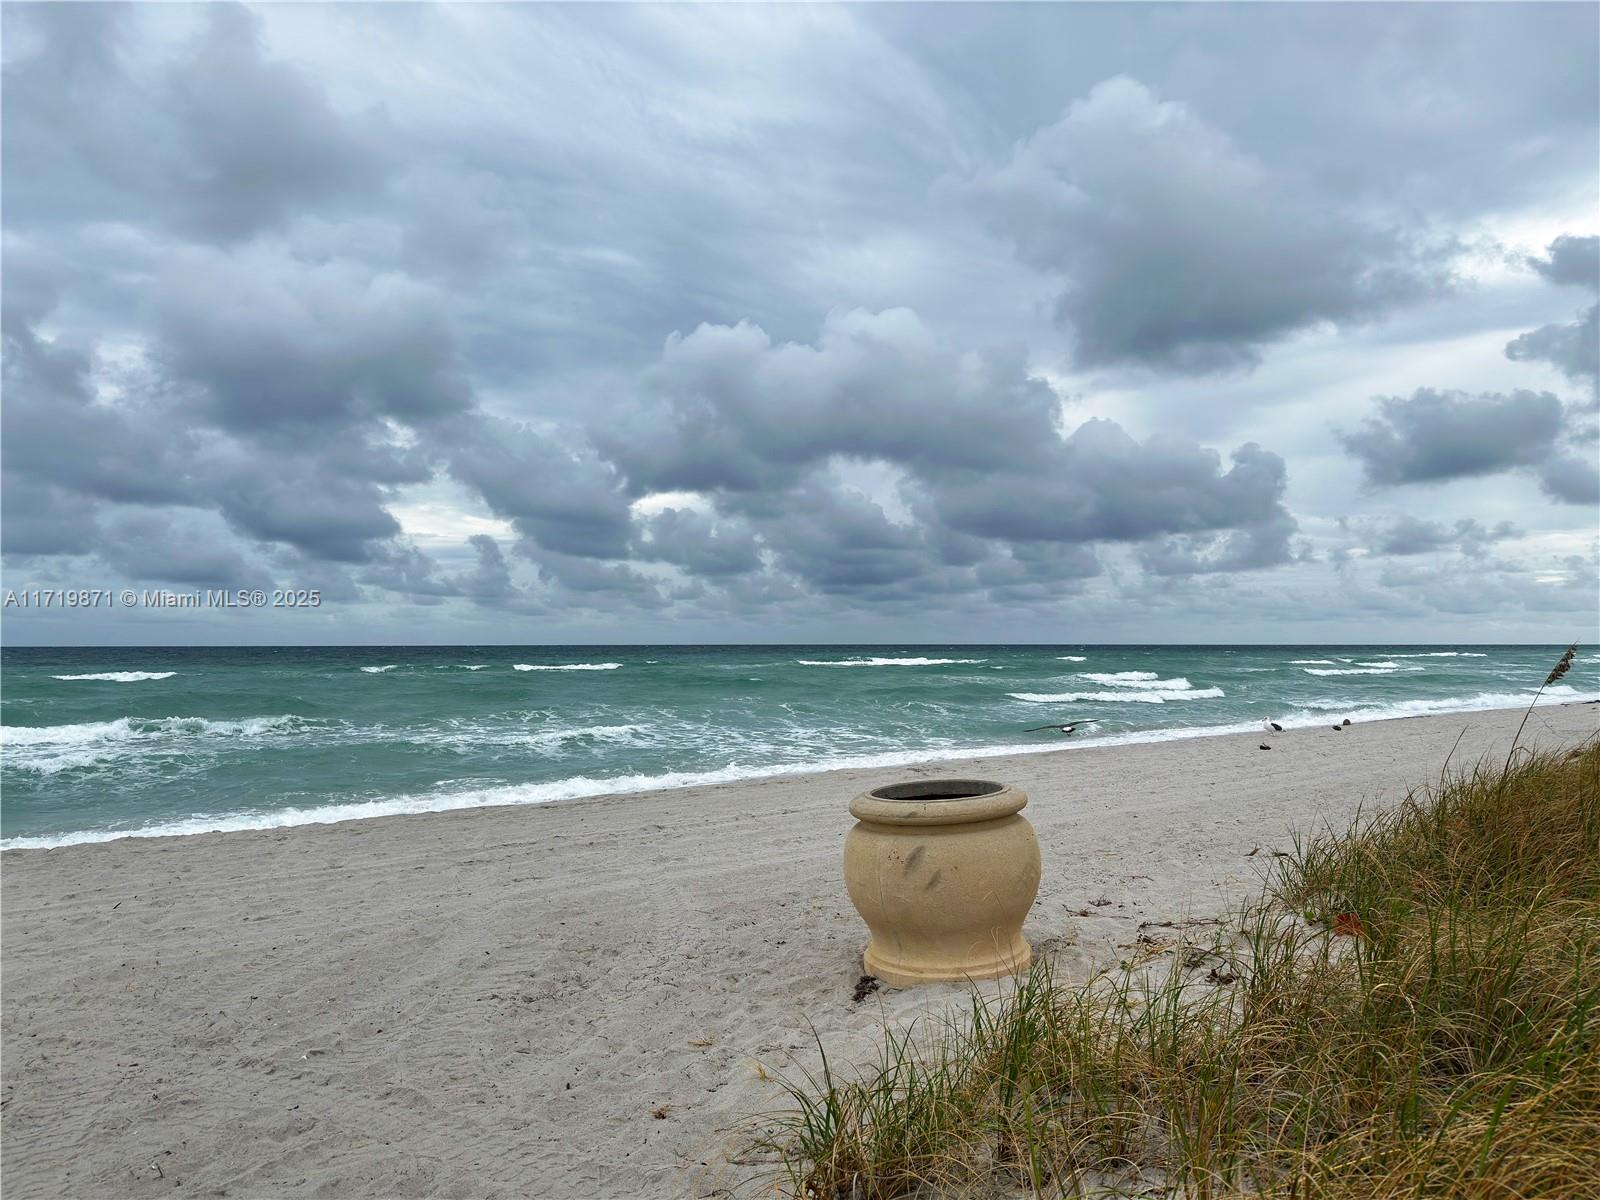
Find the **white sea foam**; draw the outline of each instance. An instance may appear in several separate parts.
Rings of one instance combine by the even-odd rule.
[[[1401,669],[1395,666],[1379,667],[1316,668],[1312,667],[1302,668],[1305,673],[1316,676],[1386,675],[1396,673]]]
[[[1335,660],[1325,659],[1312,659],[1308,660],[1290,660],[1290,665],[1323,665],[1330,666],[1335,665]]]
[[[1216,687],[1196,689],[1186,687],[1182,689],[1164,689],[1054,693],[1050,694],[1028,693],[1007,693],[1011,698],[1034,703],[1068,703],[1086,701],[1114,703],[1129,702],[1157,704],[1189,700],[1222,698],[1225,692]]]
[[[1085,662],[1087,657],[1083,656],[1065,655],[1067,656],[1058,656],[1058,661],[1077,662]]]
[[[363,666],[359,668],[362,672],[375,674],[387,672],[396,669],[397,664],[391,664],[380,666]]]
[[[1441,657],[1488,657],[1487,653],[1475,652],[1467,652],[1446,651],[1442,652],[1425,652],[1389,655],[1393,658],[1418,658]]]
[[[548,665],[513,664],[516,671],[594,671],[613,670],[621,668],[623,664],[612,662],[606,663],[591,663]]]
[[[1139,688],[1147,690],[1170,691],[1188,691],[1192,686],[1187,678],[1183,677],[1160,679],[1155,672],[1135,671],[1108,674],[1098,673],[1079,673],[1077,677],[1109,686]]]
[[[134,682],[167,679],[178,673],[172,671],[160,672],[138,671],[107,672],[80,674],[54,675],[52,678],[65,681],[97,681]]]
[[[419,744],[439,744],[470,753],[487,747],[506,746],[524,746],[539,749],[559,749],[568,743],[593,742],[637,743],[645,740],[649,730],[646,726],[637,724],[618,724],[531,730],[508,728],[487,728],[478,725],[412,733],[407,740]]]
[[[1392,661],[1384,660],[1378,661],[1357,661],[1357,666],[1373,668],[1398,669],[1399,664]]]
[[[1354,720],[1382,720],[1462,712],[1525,708],[1533,699],[1536,689],[1530,688],[1521,692],[1482,692],[1471,695],[1436,698],[1414,698],[1373,705],[1351,707],[1351,701],[1332,698],[1321,698],[1299,702],[1299,709],[1315,710],[1314,714],[1278,718],[1287,726],[1321,724],[1326,720],[1320,713],[1337,712]],[[1545,689],[1538,702],[1539,706],[1584,702],[1600,699],[1600,693],[1583,693],[1563,683]]]
[[[822,667],[913,666],[952,665],[961,664],[968,665],[985,663],[986,659],[959,659],[916,657],[896,658],[870,657],[842,660],[794,660],[799,665]]]
[[[225,737],[251,738],[298,728],[308,723],[297,715],[276,716],[217,721],[198,717],[120,718],[110,721],[48,726],[0,726],[0,740],[6,769],[39,774],[54,774],[63,770],[91,765],[163,745],[176,749],[178,738]]]

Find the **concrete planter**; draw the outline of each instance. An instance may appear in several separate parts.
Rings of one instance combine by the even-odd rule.
[[[1040,854],[1033,828],[1019,813],[1028,801],[1023,791],[995,782],[971,780],[926,780],[885,786],[855,797],[849,809],[858,820],[845,839],[844,870],[849,898],[872,932],[863,959],[864,971],[898,988],[939,981],[991,979],[1024,971],[1031,961],[1031,949],[1020,932],[1040,885]]]

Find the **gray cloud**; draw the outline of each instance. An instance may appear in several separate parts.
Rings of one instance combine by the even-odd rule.
[[[1063,279],[1057,314],[1074,332],[1077,362],[1086,367],[1131,363],[1183,371],[1213,371],[1255,364],[1263,347],[1319,322],[1356,323],[1443,289],[1449,283],[1448,246],[1433,246],[1421,231],[1398,228],[1328,203],[1307,181],[1258,161],[1180,102],[1161,99],[1138,80],[1117,76],[1098,85],[1061,118],[1018,145],[1007,163],[977,173],[961,189],[973,207],[1025,262]]]
[[[1591,449],[1586,459],[1570,453],[1547,461],[1540,470],[1540,486],[1544,492],[1559,501],[1570,504],[1594,506],[1600,503],[1600,469]]]
[[[1408,556],[1455,549],[1470,557],[1482,557],[1495,542],[1520,536],[1521,531],[1510,522],[1503,521],[1489,528],[1470,518],[1457,520],[1451,525],[1412,516],[1402,516],[1385,526],[1372,529],[1369,533],[1368,546],[1374,554],[1389,556]]]
[[[1574,322],[1546,325],[1520,335],[1505,346],[1506,357],[1514,361],[1541,361],[1548,362],[1574,381],[1587,381],[1592,391],[1600,380],[1600,305],[1591,305]]]
[[[125,220],[134,215],[201,239],[234,240],[280,224],[312,207],[375,195],[386,171],[380,119],[370,114],[349,120],[331,107],[321,87],[302,71],[263,56],[259,18],[237,4],[208,5],[199,31],[151,77],[134,34],[134,19],[115,5],[19,4],[7,13],[8,32],[27,48],[6,64],[4,129],[8,203],[47,220]]]
[[[1378,403],[1379,416],[1367,420],[1361,429],[1339,435],[1347,451],[1361,461],[1367,481],[1380,486],[1430,482],[1487,475],[1519,467],[1538,466],[1554,453],[1563,431],[1564,414],[1560,400],[1551,393],[1523,391],[1470,395],[1462,392],[1420,388],[1410,398],[1380,397]]]
[[[1589,291],[1600,291],[1600,236],[1580,236],[1564,234],[1551,241],[1544,258],[1529,258],[1529,264],[1553,283],[1586,287]]]
[[[1339,552],[1327,514],[1362,510],[1305,399],[1346,374],[1399,393],[1415,385],[1384,364],[1524,327],[1506,357],[1594,378],[1595,309],[1571,323],[1555,289],[1449,289],[1456,247],[1509,219],[1537,228],[1595,171],[1594,14],[1543,8],[1513,19],[1493,10],[1150,9],[889,10],[480,8],[466,23],[427,5],[366,11],[360,40],[320,8],[8,4],[4,19],[4,536],[8,572],[313,585],[375,630],[431,629],[503,636],[505,616],[539,615],[541,636],[694,629],[704,636],[1013,634],[1018,613],[1059,622],[1065,595],[1117,636],[1139,636],[1128,620],[1227,622],[1257,599],[1319,589],[1315,556]],[[1378,484],[1517,472],[1571,507],[1596,501],[1587,403],[1524,391],[1505,361],[1477,396],[1424,389],[1345,438]],[[1593,286],[1596,238],[1565,235],[1524,264],[1555,286]],[[1581,516],[1488,481],[1484,500],[1561,543]],[[1429,535],[1475,555],[1499,530],[1422,515]],[[1343,612],[1428,613],[1423,585],[1415,598],[1353,590]],[[1207,372],[1260,364],[1225,390]]]

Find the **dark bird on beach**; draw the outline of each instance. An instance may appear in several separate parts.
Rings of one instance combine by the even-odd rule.
[[[1334,724],[1331,728],[1335,731],[1342,732],[1342,726],[1338,724]]]
[[[1070,736],[1079,726],[1098,723],[1096,719],[1080,719],[1074,722],[1063,724],[1051,724],[1026,730],[1024,732],[1034,732],[1053,729]]]
[[[1349,718],[1345,718],[1341,723],[1342,726],[1350,726],[1352,723]]]
[[[1271,746],[1267,744],[1263,743],[1259,745],[1259,749],[1264,751],[1271,750]]]

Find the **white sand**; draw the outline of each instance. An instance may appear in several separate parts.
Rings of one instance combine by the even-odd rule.
[[[1459,733],[1458,763],[1504,747],[1521,714],[1493,712],[1271,734],[1221,737],[884,771],[851,771],[533,807],[487,809],[265,831],[3,854],[3,1165],[6,1200],[51,1196],[702,1196],[763,1169],[722,1161],[739,1119],[784,1103],[782,1089],[759,1076],[805,1054],[813,1022],[837,1060],[869,1058],[882,1024],[961,998],[953,985],[851,1001],[865,932],[844,896],[839,863],[850,795],[907,774],[1000,778],[1026,788],[1044,856],[1044,882],[1027,933],[1073,977],[1123,956],[1140,923],[1213,912],[1252,886],[1269,850],[1324,820],[1342,824],[1360,803],[1388,802],[1437,772]],[[1553,746],[1595,733],[1600,707],[1575,705],[1537,711],[1526,739]]]

